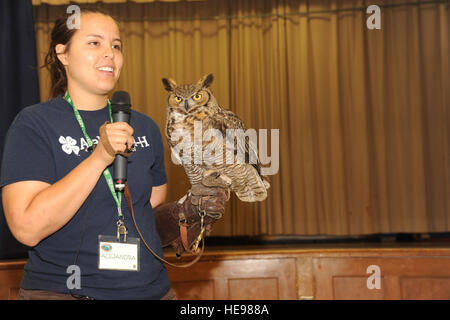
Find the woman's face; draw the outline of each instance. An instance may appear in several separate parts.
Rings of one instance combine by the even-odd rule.
[[[123,64],[122,45],[118,27],[116,23],[111,17],[95,13],[88,13],[81,16],[81,28],[75,32],[71,39],[69,50],[62,54],[57,54],[60,60],[66,68],[69,87],[77,86],[77,89],[94,94],[104,95],[111,91],[119,78],[121,69]],[[56,53],[64,52],[65,46],[62,45],[56,45]]]

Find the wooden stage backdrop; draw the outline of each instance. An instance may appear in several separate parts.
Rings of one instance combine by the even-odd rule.
[[[343,246],[321,245],[237,247],[230,248],[216,247],[208,248],[199,263],[187,269],[168,268],[173,287],[180,299],[219,299],[223,300],[282,299],[294,300],[301,299],[450,299],[450,246],[434,245],[387,245],[369,246],[353,244]],[[16,299],[23,271],[25,260],[0,262],[0,299]],[[172,252],[167,252],[166,257],[172,261],[176,261]],[[184,257],[181,262],[188,261],[191,257]],[[379,277],[379,282],[374,278]]]

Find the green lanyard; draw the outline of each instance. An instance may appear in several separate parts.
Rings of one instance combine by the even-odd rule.
[[[120,192],[116,194],[111,173],[107,167],[103,172],[106,182],[117,206],[119,219],[123,221],[123,216],[121,208],[122,193]],[[89,148],[93,146],[93,142],[87,133],[85,125],[78,111],[75,107],[72,101],[68,92],[66,91],[64,98],[72,107],[76,118],[80,126]],[[109,99],[107,102],[108,106],[110,120],[111,124],[113,122],[112,115],[111,105]]]

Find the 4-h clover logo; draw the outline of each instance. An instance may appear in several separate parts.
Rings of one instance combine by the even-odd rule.
[[[80,148],[76,145],[76,140],[69,136],[65,137],[61,136],[59,137],[59,141],[62,145],[62,150],[68,154],[71,154],[72,152],[77,155],[79,155]]]

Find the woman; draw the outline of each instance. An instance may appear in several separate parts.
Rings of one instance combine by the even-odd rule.
[[[76,298],[113,299],[167,299],[174,298],[167,272],[163,264],[143,248],[130,216],[130,212],[120,193],[116,193],[108,187],[106,169],[112,170],[111,166],[117,153],[125,152],[129,146],[134,146],[128,165],[128,181],[137,223],[146,241],[162,256],[161,241],[157,233],[152,209],[165,201],[167,188],[160,131],[155,122],[145,115],[132,111],[130,124],[122,122],[106,124],[99,137],[99,128],[107,121],[111,122],[108,96],[118,80],[123,63],[122,46],[118,25],[112,17],[99,12],[83,11],[81,15],[81,29],[68,30],[65,19],[56,21],[52,34],[52,40],[46,60],[52,79],[52,100],[28,107],[19,113],[9,130],[5,147],[0,184],[6,220],[13,235],[22,243],[31,247],[22,282],[19,297],[23,299],[72,299]],[[127,238],[131,239],[126,254],[113,257],[129,257],[134,266],[111,267],[107,262],[109,247],[103,244],[115,237],[119,222],[128,228]],[[219,211],[224,211],[224,197],[218,197]],[[107,140],[115,153],[108,152]],[[95,149],[89,146],[98,141]]]

